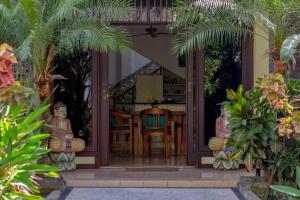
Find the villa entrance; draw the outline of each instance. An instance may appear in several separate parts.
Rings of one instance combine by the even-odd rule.
[[[169,32],[165,25],[126,25],[126,28],[132,36],[133,45],[131,49],[124,53],[108,52],[107,56],[108,76],[109,107],[108,154],[107,164],[110,166],[140,167],[167,166],[184,166],[187,164],[186,157],[186,76],[185,56],[181,57],[172,54],[171,49],[172,36]],[[145,136],[144,130],[150,130]],[[148,114],[141,114],[148,109]],[[159,114],[155,114],[150,112],[162,112]],[[168,114],[163,112],[168,110]]]
[[[185,63],[184,67],[177,67],[184,72],[184,76],[174,75],[171,70],[152,59],[146,57],[133,50],[126,55],[117,55],[112,52],[105,54],[94,52],[80,52],[70,57],[57,61],[61,67],[57,69],[56,73],[61,74],[68,79],[56,81],[57,88],[54,97],[54,102],[63,101],[68,107],[68,116],[71,121],[74,134],[78,137],[85,139],[87,146],[84,152],[79,153],[77,157],[78,168],[93,168],[101,166],[137,166],[142,167],[155,166],[210,166],[212,154],[208,148],[208,140],[214,136],[214,123],[219,113],[219,104],[226,99],[225,87],[236,88],[238,84],[242,83],[246,89],[252,86],[252,72],[251,59],[244,53],[252,49],[247,47],[242,49],[243,53],[237,48],[224,47],[208,49],[204,52],[199,50],[192,54],[184,55],[183,62],[178,58],[174,59],[177,64]],[[144,142],[141,137],[141,111],[151,108],[169,109],[173,117],[170,127],[169,157],[165,157],[164,141],[162,137],[153,137],[145,143],[150,146],[144,156]],[[125,134],[110,134],[111,122],[110,111],[120,111],[130,116],[132,133],[131,137],[125,130]],[[122,68],[115,69],[112,65],[121,67],[120,62],[134,64],[132,59],[129,63],[128,59],[137,57],[143,58],[145,62],[140,65],[140,71],[127,68],[129,74],[122,78]],[[226,57],[229,59],[221,60],[218,69],[209,69],[216,60]],[[213,77],[207,77],[203,66],[207,69],[213,70]],[[129,83],[133,81],[130,77],[134,77],[133,84],[126,87],[119,83]],[[156,40],[146,36],[146,40]],[[210,88],[206,88],[208,79]],[[120,73],[111,73],[116,70]],[[153,92],[144,94],[149,91]]]
[[[215,120],[219,114],[219,104],[226,99],[225,89],[229,87],[236,88],[238,84],[243,83],[245,90],[253,85],[253,39],[249,37],[243,41],[241,46],[217,46],[206,49],[199,49],[182,56],[177,56],[171,53],[173,35],[165,28],[172,19],[168,14],[170,6],[166,0],[165,9],[159,10],[170,18],[156,18],[150,14],[149,7],[162,6],[144,1],[148,4],[136,5],[140,11],[148,14],[144,16],[135,15],[141,19],[130,21],[119,21],[114,23],[127,28],[133,39],[133,46],[129,52],[122,54],[111,52],[106,53],[90,52],[75,52],[73,57],[63,58],[57,61],[60,66],[65,66],[56,69],[57,73],[65,76],[68,80],[60,80],[55,83],[59,86],[54,95],[54,102],[63,101],[68,107],[68,116],[71,121],[74,134],[86,140],[87,146],[85,150],[77,155],[77,168],[97,168],[101,166],[138,166],[142,167],[153,166],[211,166],[212,154],[208,147],[208,141],[214,134]],[[166,155],[164,142],[165,138],[158,136],[148,137],[145,142],[142,137],[143,121],[142,111],[153,108],[170,110],[173,117],[171,121],[157,120],[158,125],[167,124],[169,130],[168,157]],[[126,125],[113,133],[112,129],[116,120],[112,118],[112,111],[118,111],[130,117],[131,122],[125,120],[119,125]],[[211,71],[205,71],[208,67]]]

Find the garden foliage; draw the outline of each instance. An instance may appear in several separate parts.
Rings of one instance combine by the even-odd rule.
[[[6,44],[0,46],[0,113],[0,199],[43,199],[39,194],[39,187],[37,181],[44,176],[56,177],[57,173],[52,172],[60,169],[51,165],[41,164],[37,164],[43,155],[50,151],[46,147],[42,145],[42,141],[50,135],[41,133],[41,129],[46,121],[40,118],[49,109],[49,105],[38,107],[33,103],[36,96],[31,89],[24,88],[20,83],[14,80],[12,68],[16,61],[11,47]]]

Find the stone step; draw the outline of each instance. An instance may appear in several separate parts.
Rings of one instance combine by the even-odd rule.
[[[164,167],[156,168],[145,168],[139,169],[122,167],[124,168],[105,168],[84,170],[82,169],[71,172],[66,172],[62,173],[67,187],[110,187],[108,188],[116,187],[125,188],[123,187],[136,188],[212,188],[235,188],[240,180],[241,176],[255,176],[254,172],[248,173],[245,169],[225,171],[211,169],[185,168],[178,167],[178,169],[173,167],[168,170]]]
[[[162,180],[164,179],[156,180],[91,180],[78,179],[74,180],[66,180],[66,187],[86,187],[95,188],[93,187],[102,188],[233,188],[237,187],[238,181],[236,180]]]

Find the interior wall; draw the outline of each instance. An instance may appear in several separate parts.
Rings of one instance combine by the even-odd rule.
[[[185,79],[185,68],[181,67],[178,67],[178,59],[176,55],[172,53],[172,36],[168,35],[158,35],[158,37],[154,38],[150,37],[149,35],[135,37],[133,37],[133,49],[135,50],[146,57],[160,64],[168,70]]]
[[[154,100],[159,100],[163,99],[163,86],[162,88],[163,82],[163,76],[161,75],[138,75],[136,78],[136,102],[144,103],[149,102],[153,102],[152,98],[156,99]]]
[[[150,61],[149,59],[138,53],[133,50],[130,50],[124,54],[121,55],[122,74],[122,75],[121,79],[125,78],[129,75],[136,72],[137,71],[142,67],[149,63]]]
[[[135,73],[138,70],[145,65],[151,61],[133,50],[129,50],[129,51],[123,54],[121,54],[111,51],[108,53],[109,61],[109,84],[111,88],[113,86],[117,83],[131,74]]]
[[[121,55],[118,53],[111,51],[108,53],[108,57],[109,63],[108,62],[109,72],[109,86],[111,87],[117,83],[121,80]]]

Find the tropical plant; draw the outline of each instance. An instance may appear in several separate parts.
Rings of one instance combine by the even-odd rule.
[[[293,79],[289,78],[286,82],[287,86],[287,94],[290,99],[295,99],[300,98],[300,80],[298,79]]]
[[[294,35],[287,37],[283,42],[280,52],[280,58],[283,63],[288,66],[288,74],[290,74],[290,70],[295,68],[296,62],[296,61],[294,57],[297,47],[300,42],[300,35],[294,34]]]
[[[126,18],[131,6],[127,0],[80,0],[76,1],[68,0],[22,0],[12,1],[6,0],[0,2],[0,9],[4,11],[0,16],[0,23],[9,18],[9,22],[13,28],[3,34],[9,33],[15,36],[11,42],[17,47],[16,52],[18,57],[23,61],[30,61],[34,68],[36,84],[38,85],[39,93],[41,97],[45,97],[50,94],[51,88],[51,82],[55,79],[63,77],[53,74],[54,66],[53,60],[56,55],[67,53],[76,49],[80,49],[84,50],[93,49],[102,52],[106,52],[110,49],[123,51],[130,45],[129,37],[124,28],[112,26],[109,22],[115,18]],[[12,37],[5,37],[1,39],[10,40]]]
[[[296,176],[297,186],[296,188],[288,186],[282,185],[272,185],[271,188],[276,191],[287,194],[288,196],[289,194],[289,199],[291,200],[295,200],[299,198],[300,198],[300,189],[297,189],[297,187],[300,188],[300,168],[298,165],[296,168]]]
[[[259,87],[262,93],[261,98],[260,96],[260,101],[266,100],[269,103],[270,107],[276,109],[281,110],[287,113],[291,113],[293,109],[289,102],[289,100],[286,94],[287,94],[287,86],[284,79],[283,75],[279,73],[270,73],[272,74],[265,75],[264,78],[260,79],[259,83]]]
[[[34,194],[40,193],[40,191],[36,181],[42,176],[58,177],[56,173],[52,172],[57,170],[60,168],[44,164],[37,164],[37,161],[42,158],[43,155],[48,153],[49,151],[46,147],[42,146],[42,140],[47,139],[50,135],[39,133],[39,129],[43,126],[44,122],[38,119],[41,115],[49,109],[49,106],[42,107],[33,111],[25,104],[20,104],[14,107],[1,104],[0,109],[0,177],[0,199],[18,199],[22,198],[29,199],[44,199],[39,196]]]
[[[293,146],[288,148],[284,141],[274,141],[274,143],[277,143],[279,151],[276,152],[272,150],[272,154],[268,157],[270,157],[267,161],[267,166],[270,171],[272,176],[276,175],[276,179],[280,184],[283,182],[293,182],[293,179],[295,174],[295,170],[299,163],[300,149],[296,147]]]
[[[280,53],[280,57],[282,61],[282,62],[286,63],[294,58],[294,53],[295,55],[296,49],[297,47],[300,42],[300,35],[294,34],[294,35],[287,37],[283,42]]]
[[[227,145],[233,147],[237,158],[239,155],[249,169],[253,164],[261,166],[268,170],[268,180],[267,189],[265,197],[267,199],[269,192],[269,187],[273,181],[273,177],[276,177],[279,182],[292,180],[295,168],[299,163],[299,157],[300,153],[299,148],[288,148],[287,141],[292,140],[295,132],[295,122],[300,119],[298,115],[294,113],[294,108],[288,95],[290,93],[282,75],[278,73],[272,73],[258,80],[258,84],[252,89],[244,93],[240,87],[236,93],[232,90],[227,90],[229,101],[225,103],[225,107],[230,111],[229,126],[232,130],[232,134]]]
[[[46,147],[42,146],[42,140],[48,138],[49,134],[43,134],[39,133],[44,121],[38,118],[49,109],[49,105],[38,108],[32,106],[35,96],[31,89],[26,89],[18,82],[14,80],[12,69],[12,65],[16,63],[16,59],[12,52],[12,48],[6,44],[0,46],[0,83],[1,87],[0,94],[0,199],[43,199],[40,195],[34,195],[40,193],[37,181],[42,176],[56,177],[58,175],[52,171],[60,170],[59,168],[44,164],[37,164],[37,161],[50,151]]]
[[[245,94],[241,85],[235,93],[233,90],[227,90],[227,96],[229,101],[225,102],[225,108],[230,112],[229,123],[229,127],[232,133],[230,138],[226,146],[233,147],[236,160],[239,158],[247,163],[247,167],[248,165],[250,170],[254,164],[261,166],[263,160],[267,159],[266,150],[268,146],[268,141],[277,139],[277,135],[275,131],[277,114],[276,110],[270,110],[269,106],[267,101],[260,102],[261,91],[258,88],[248,91]]]
[[[181,54],[196,48],[202,48],[215,43],[228,43],[240,41],[248,34],[253,34],[253,27],[257,26],[266,31],[266,34],[270,35],[270,40],[275,45],[271,53],[275,63],[275,71],[283,73],[284,69],[284,64],[281,60],[280,55],[280,50],[283,44],[284,39],[298,31],[300,20],[299,21],[300,3],[298,0],[246,0],[232,1],[228,0],[224,1],[205,1],[177,0],[175,4],[176,19],[171,26],[172,30],[178,30],[174,42],[174,47],[175,51]],[[269,42],[269,38],[259,35],[264,38]]]
[[[209,95],[215,92],[219,86],[219,79],[214,79],[214,76],[215,74],[219,69],[221,65],[221,60],[219,59],[214,59],[209,58],[205,59],[205,64],[204,81],[204,87],[207,94]]]
[[[242,35],[251,31],[249,28],[254,24],[256,19],[260,16],[256,9],[254,13],[248,12],[258,2],[242,0],[239,3],[231,1],[198,1],[195,3],[190,0],[176,0],[175,2],[174,9],[176,13],[176,20],[169,26],[173,29],[178,30],[174,43],[175,47],[174,48],[177,52],[182,53],[200,47],[205,47],[212,44],[221,43],[227,43],[239,41],[243,36]]]

